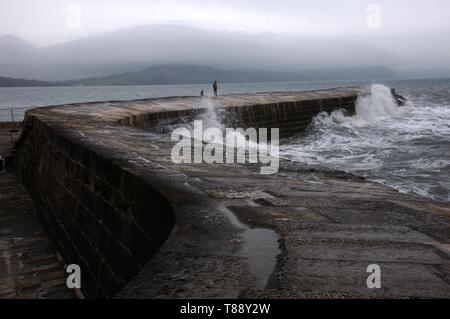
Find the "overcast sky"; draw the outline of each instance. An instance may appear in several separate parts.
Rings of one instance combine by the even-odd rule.
[[[425,31],[450,31],[450,0],[340,0],[316,0],[312,1],[290,0],[221,0],[94,0],[38,0],[0,0],[0,34],[11,33],[19,36],[37,45],[42,46],[65,41],[79,37],[140,25],[171,23],[198,27],[210,30],[225,30],[259,34],[305,35],[327,37],[343,37],[356,35],[371,36],[389,35]]]

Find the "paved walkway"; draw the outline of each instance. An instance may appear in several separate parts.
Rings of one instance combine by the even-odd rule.
[[[165,166],[184,175],[169,175],[173,184],[181,185],[185,183],[196,190],[196,203],[183,204],[180,199],[180,208],[176,211],[177,225],[160,252],[120,294],[120,298],[173,298],[206,297],[211,298],[230,297],[263,298],[450,298],[450,205],[411,195],[401,194],[394,190],[347,174],[333,171],[314,171],[297,163],[283,162],[277,175],[261,176],[258,169],[250,166],[202,164],[196,165],[178,165],[171,162],[168,156],[155,156],[155,148],[162,154],[169,154],[171,143],[163,144],[163,137],[157,141],[146,144],[148,149],[139,151],[140,158]],[[230,211],[243,223],[249,225],[251,229],[272,229],[278,234],[280,251],[273,271],[265,287],[258,287],[239,265],[242,257],[246,258],[251,272],[253,264],[270,264],[272,256],[265,256],[268,234],[247,236],[245,230],[238,233],[226,227],[225,211]],[[381,289],[368,289],[366,282],[368,276],[367,267],[372,264],[381,266]],[[249,250],[238,246],[246,242],[262,250],[262,255],[249,254]],[[119,143],[127,143],[135,151],[142,142],[133,145],[129,138],[126,142],[112,135]],[[190,195],[179,192],[175,195],[183,199]]]
[[[0,299],[11,298],[24,298],[28,299],[41,298],[73,298],[74,294],[66,288],[63,263],[58,259],[55,251],[51,246],[34,211],[34,206],[26,191],[12,171],[2,171],[0,175]],[[1,143],[2,156],[7,152],[9,143]],[[0,133],[5,131],[0,129]]]

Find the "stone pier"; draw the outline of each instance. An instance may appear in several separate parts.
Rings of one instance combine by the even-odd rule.
[[[130,297],[141,298],[279,298],[450,297],[450,265],[449,261],[450,209],[448,205],[405,194],[351,175],[333,171],[318,171],[297,163],[281,161],[280,171],[274,175],[261,175],[259,165],[225,164],[174,164],[170,155],[174,144],[167,133],[174,126],[191,121],[206,111],[200,97],[177,97],[146,100],[88,103],[41,108],[27,112],[21,138],[16,146],[16,165],[19,176],[34,201],[45,229],[67,264],[80,264],[83,274],[83,294],[90,298]],[[357,96],[370,93],[364,88],[355,87],[315,91],[231,95],[213,99],[213,103],[224,110],[226,123],[247,127],[277,127],[286,135],[306,128],[317,113],[343,109],[353,113]],[[367,289],[367,267],[376,263],[382,268],[382,289]],[[274,265],[269,274],[259,268],[261,264]],[[261,274],[268,275],[262,285]]]

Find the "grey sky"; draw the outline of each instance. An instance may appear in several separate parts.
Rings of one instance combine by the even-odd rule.
[[[0,69],[3,76],[55,80],[104,75],[133,71],[160,64],[180,64],[211,65],[226,69],[246,69],[284,71],[303,71],[309,69],[325,69],[373,66],[385,67],[404,77],[427,76],[450,76],[450,0],[277,0],[89,0],[0,0]],[[13,34],[31,43],[34,47],[13,36],[2,36],[2,34]]]
[[[0,0],[0,34],[9,33],[17,35],[39,46],[47,45],[89,35],[140,25],[162,24],[173,23],[198,27],[209,30],[237,31],[253,34],[264,34],[303,35],[327,37],[344,37],[357,35],[366,37],[410,33],[421,31],[450,31],[450,0],[343,0],[339,1],[327,0],[304,1],[294,0],[267,1],[263,0],[188,0],[182,1],[166,0],[40,0]],[[368,14],[367,9],[370,4],[376,4],[381,10],[381,28],[372,29],[367,27]],[[79,24],[73,22],[73,18],[76,14],[77,8],[81,8]]]

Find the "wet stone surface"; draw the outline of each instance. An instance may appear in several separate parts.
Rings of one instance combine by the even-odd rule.
[[[107,164],[113,163],[151,189],[155,190],[168,201],[173,209],[174,224],[167,239],[129,282],[115,281],[116,259],[105,260],[107,269],[111,269],[111,280],[100,283],[104,288],[109,282],[116,290],[121,287],[118,298],[222,298],[226,297],[269,298],[413,298],[418,297],[429,298],[450,297],[450,208],[448,204],[436,203],[419,197],[401,194],[391,189],[342,172],[313,170],[300,164],[281,161],[280,171],[274,175],[260,175],[259,166],[232,164],[223,165],[205,164],[174,164],[170,156],[173,143],[168,135],[158,135],[141,129],[148,129],[149,118],[155,123],[173,113],[198,108],[199,98],[172,98],[154,100],[88,104],[38,109],[27,114],[29,136],[44,136],[55,142],[48,158],[56,162],[72,162],[78,150],[83,163],[84,152],[73,148],[74,144],[93,151],[102,160],[100,165],[88,155],[80,173],[76,167],[66,176],[88,180],[99,175],[108,186],[89,189],[103,199],[109,198],[110,207],[128,207],[116,199],[115,187],[119,187],[126,197],[130,195],[122,175],[116,176],[116,171]],[[330,100],[353,99],[360,91],[353,89],[339,89],[317,92],[227,96],[216,101],[225,107],[241,107],[280,104],[276,114],[291,112],[294,105],[300,113],[302,102],[311,113],[314,106],[333,105]],[[273,230],[277,236],[271,243],[278,246],[278,256],[262,256],[275,262],[264,286],[252,266],[255,256],[246,251],[247,241],[258,241],[257,237],[245,236],[249,229]],[[156,213],[150,201],[159,202],[155,193],[149,192],[140,216],[152,232],[158,232],[158,220],[165,215]],[[20,167],[25,170],[29,163],[45,163],[36,150],[44,140],[27,143],[27,138],[19,151]],[[367,268],[371,263],[381,266],[381,288],[372,290],[366,286]],[[114,239],[127,232],[126,224],[115,223],[107,232]],[[95,205],[90,215],[103,224],[109,210],[97,211]],[[26,183],[32,187],[42,177],[34,170]],[[76,202],[84,199],[75,188],[69,197],[63,197]],[[145,249],[156,249],[142,245],[142,261],[146,260]],[[46,180],[57,179],[48,168]],[[121,251],[129,252],[128,246],[119,245]],[[42,194],[49,201],[58,200]],[[95,266],[87,262],[86,268]]]
[[[40,299],[45,298],[58,299],[75,298],[74,292],[67,288],[63,262],[58,259],[55,248],[51,247],[48,237],[44,233],[41,225],[35,213],[33,203],[13,172],[2,172],[0,176],[0,298]]]

